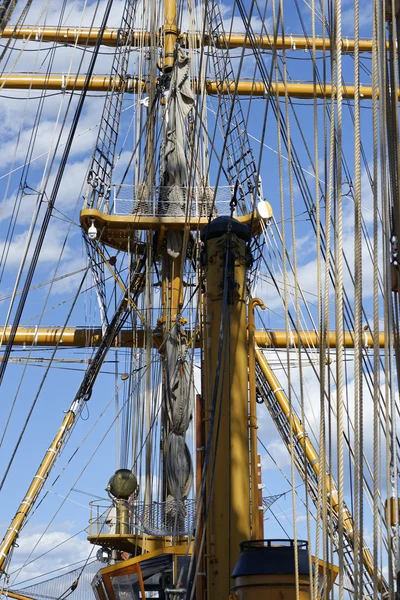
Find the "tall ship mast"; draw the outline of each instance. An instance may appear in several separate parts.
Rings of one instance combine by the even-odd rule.
[[[399,299],[398,259],[399,211],[399,125],[398,2],[328,0],[227,0],[52,0],[4,0],[0,5],[0,81],[2,144],[0,231],[0,382],[3,411],[0,418],[1,594],[17,600],[63,600],[71,596],[101,600],[134,600],[147,597],[173,600],[394,599],[400,594],[398,481],[400,448],[398,429]]]

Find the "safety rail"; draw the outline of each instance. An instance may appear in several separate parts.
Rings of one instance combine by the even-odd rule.
[[[166,502],[154,502],[147,504],[143,502],[123,503],[128,510],[123,512],[120,519],[116,506],[96,501],[90,502],[90,515],[88,532],[89,536],[118,535],[122,525],[125,533],[132,534],[139,531],[150,535],[161,536],[190,535],[194,525],[196,509],[196,500],[187,500],[178,502],[174,500]]]
[[[94,501],[90,502],[90,512],[88,534],[90,536],[109,535],[116,534],[118,529],[117,525],[119,525],[116,507],[105,499],[104,502]]]
[[[230,214],[230,205],[233,193],[233,186],[223,186],[215,188],[209,186],[183,187],[172,188],[165,186],[158,186],[150,188],[145,184],[134,185],[122,184],[114,184],[107,190],[103,190],[99,193],[97,205],[85,205],[84,208],[93,208],[110,215],[121,216],[135,215],[140,216],[179,216],[202,217],[224,215]]]
[[[90,513],[88,533],[91,537],[110,535],[119,535],[120,526],[124,526],[124,531],[129,534],[141,532],[153,536],[185,536],[192,535],[196,520],[196,499],[187,499],[182,501],[172,500],[161,502],[146,503],[139,501],[123,503],[128,510],[123,512],[119,520],[117,507],[105,500],[104,502],[94,501],[90,502]],[[282,494],[262,497],[262,509],[265,513],[274,502],[280,498]]]

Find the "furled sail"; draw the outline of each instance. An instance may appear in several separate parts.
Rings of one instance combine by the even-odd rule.
[[[193,395],[194,387],[192,366],[187,358],[186,343],[186,336],[183,326],[177,321],[170,332],[166,347],[165,366],[166,379],[165,388],[165,402],[170,430],[165,445],[165,464],[167,488],[167,502],[173,509],[188,497],[193,479],[192,461],[188,447],[185,442],[185,436],[192,417]]]
[[[192,417],[193,391],[193,380],[192,367],[186,358],[186,336],[184,328],[180,321],[179,308],[178,313],[171,315],[171,329],[167,335],[165,355],[165,403],[168,425],[168,432],[165,444],[165,464],[167,503],[167,511],[173,519],[177,519],[176,526],[185,514],[183,501],[188,497],[193,479],[192,462],[188,446],[185,441],[185,436]],[[187,181],[187,173],[185,147],[186,141],[185,122],[194,104],[194,95],[190,85],[190,59],[183,50],[179,49],[176,62],[171,75],[170,87],[167,94],[166,128],[162,200],[163,212],[169,216],[183,216],[185,212],[185,185]],[[170,231],[167,236],[167,249],[168,260],[177,259],[182,250],[183,233]]]
[[[191,88],[189,75],[190,71],[190,60],[183,50],[179,49],[176,64],[171,77],[170,88],[167,93],[166,132],[164,174],[164,185],[162,191],[162,200],[163,212],[169,216],[183,216],[185,212],[185,195],[184,188],[187,178],[185,147],[185,122],[194,104],[194,95]]]

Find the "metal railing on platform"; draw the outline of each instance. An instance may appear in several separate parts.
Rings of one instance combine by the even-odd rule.
[[[129,535],[140,532],[153,536],[177,536],[190,535],[193,529],[196,516],[196,500],[177,501],[173,500],[165,502],[154,502],[147,504],[143,502],[128,503],[124,504],[129,510],[129,517],[126,521],[126,512],[122,517],[122,521],[119,520],[118,511],[116,506],[96,501],[90,503],[90,513],[88,533],[91,537],[106,535],[117,535],[121,524]]]
[[[196,523],[196,499],[187,499],[182,501],[172,500],[164,502],[156,502],[146,503],[138,501],[123,503],[128,510],[123,512],[122,521],[119,521],[117,507],[106,502],[94,501],[90,503],[89,536],[117,535],[122,524],[128,534],[142,533],[152,536],[189,536],[193,534]],[[262,506],[265,513],[273,503],[280,498],[283,494],[263,497]]]
[[[121,216],[135,215],[140,216],[176,216],[201,217],[225,215],[230,214],[230,206],[233,190],[232,186],[223,186],[216,188],[208,186],[201,186],[189,188],[183,187],[173,187],[159,186],[150,188],[145,184],[136,185],[116,184],[99,196],[98,206],[85,206],[85,208],[94,208],[106,214]]]
[[[88,534],[92,536],[115,534],[117,529],[117,514],[116,507],[105,499],[103,502],[95,501],[90,502],[90,512]]]

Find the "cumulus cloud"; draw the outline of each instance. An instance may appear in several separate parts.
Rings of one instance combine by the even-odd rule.
[[[76,256],[76,251],[73,246],[73,236],[71,236],[71,243],[64,247],[64,243],[66,231],[66,227],[55,222],[53,222],[49,227],[45,238],[39,258],[39,264],[47,263],[53,263],[58,260],[59,256],[63,253],[63,259],[66,260]],[[20,233],[15,235],[8,247],[8,251],[5,247],[5,242],[0,240],[0,254],[7,250],[7,266],[12,268],[19,267],[24,253],[25,243],[27,238],[28,230],[26,229]],[[28,264],[31,259],[38,235],[38,230],[34,234],[33,239],[28,252],[27,258]]]
[[[18,545],[13,554],[13,559],[10,571],[12,575],[10,583],[11,587],[23,581],[38,577],[52,570],[58,569],[80,561],[86,560],[94,547],[86,539],[86,533],[75,535],[76,523],[67,522],[44,533],[45,525],[27,526],[22,532],[18,540]]]
[[[267,447],[268,453],[263,453],[263,460],[262,458],[263,468],[266,470],[271,469],[276,470],[277,463],[281,469],[285,469],[285,468],[290,466],[291,462],[290,455],[285,445],[282,441],[275,439],[265,446]]]
[[[304,295],[305,303],[299,290],[300,310],[305,314],[308,309],[316,316],[318,290],[317,270],[318,270],[317,239],[314,229],[301,223],[296,223],[296,241],[291,240],[290,223],[286,230],[286,241],[287,251],[292,266],[294,262],[294,246],[297,253],[297,264],[296,277],[288,261],[287,266],[287,283],[289,308],[295,315],[295,283]],[[365,308],[373,295],[374,270],[373,263],[373,196],[368,172],[364,169],[362,173],[361,189],[362,214],[364,226],[362,242],[362,293]],[[280,236],[267,235],[268,265],[274,276],[275,282],[264,266],[260,269],[264,276],[258,282],[256,292],[265,302],[270,309],[281,309],[282,315],[284,304],[284,277],[282,261],[282,245],[278,240],[278,250],[273,248]],[[354,278],[355,268],[354,201],[351,195],[345,195],[343,199],[343,284],[347,297],[351,302],[354,297]],[[382,230],[378,214],[379,240],[379,254],[378,258],[379,280],[383,280],[383,245]],[[320,260],[321,284],[323,292],[325,285],[325,261],[321,251]],[[329,280],[329,298],[334,312],[335,288]],[[334,237],[332,233],[331,238],[331,251],[334,256]],[[321,208],[321,218],[324,222],[324,204]],[[285,218],[290,222],[289,211]],[[280,221],[279,212],[275,218]],[[282,226],[279,222],[279,229],[282,230]],[[335,274],[333,266],[330,270]],[[308,322],[308,328],[312,323]]]

